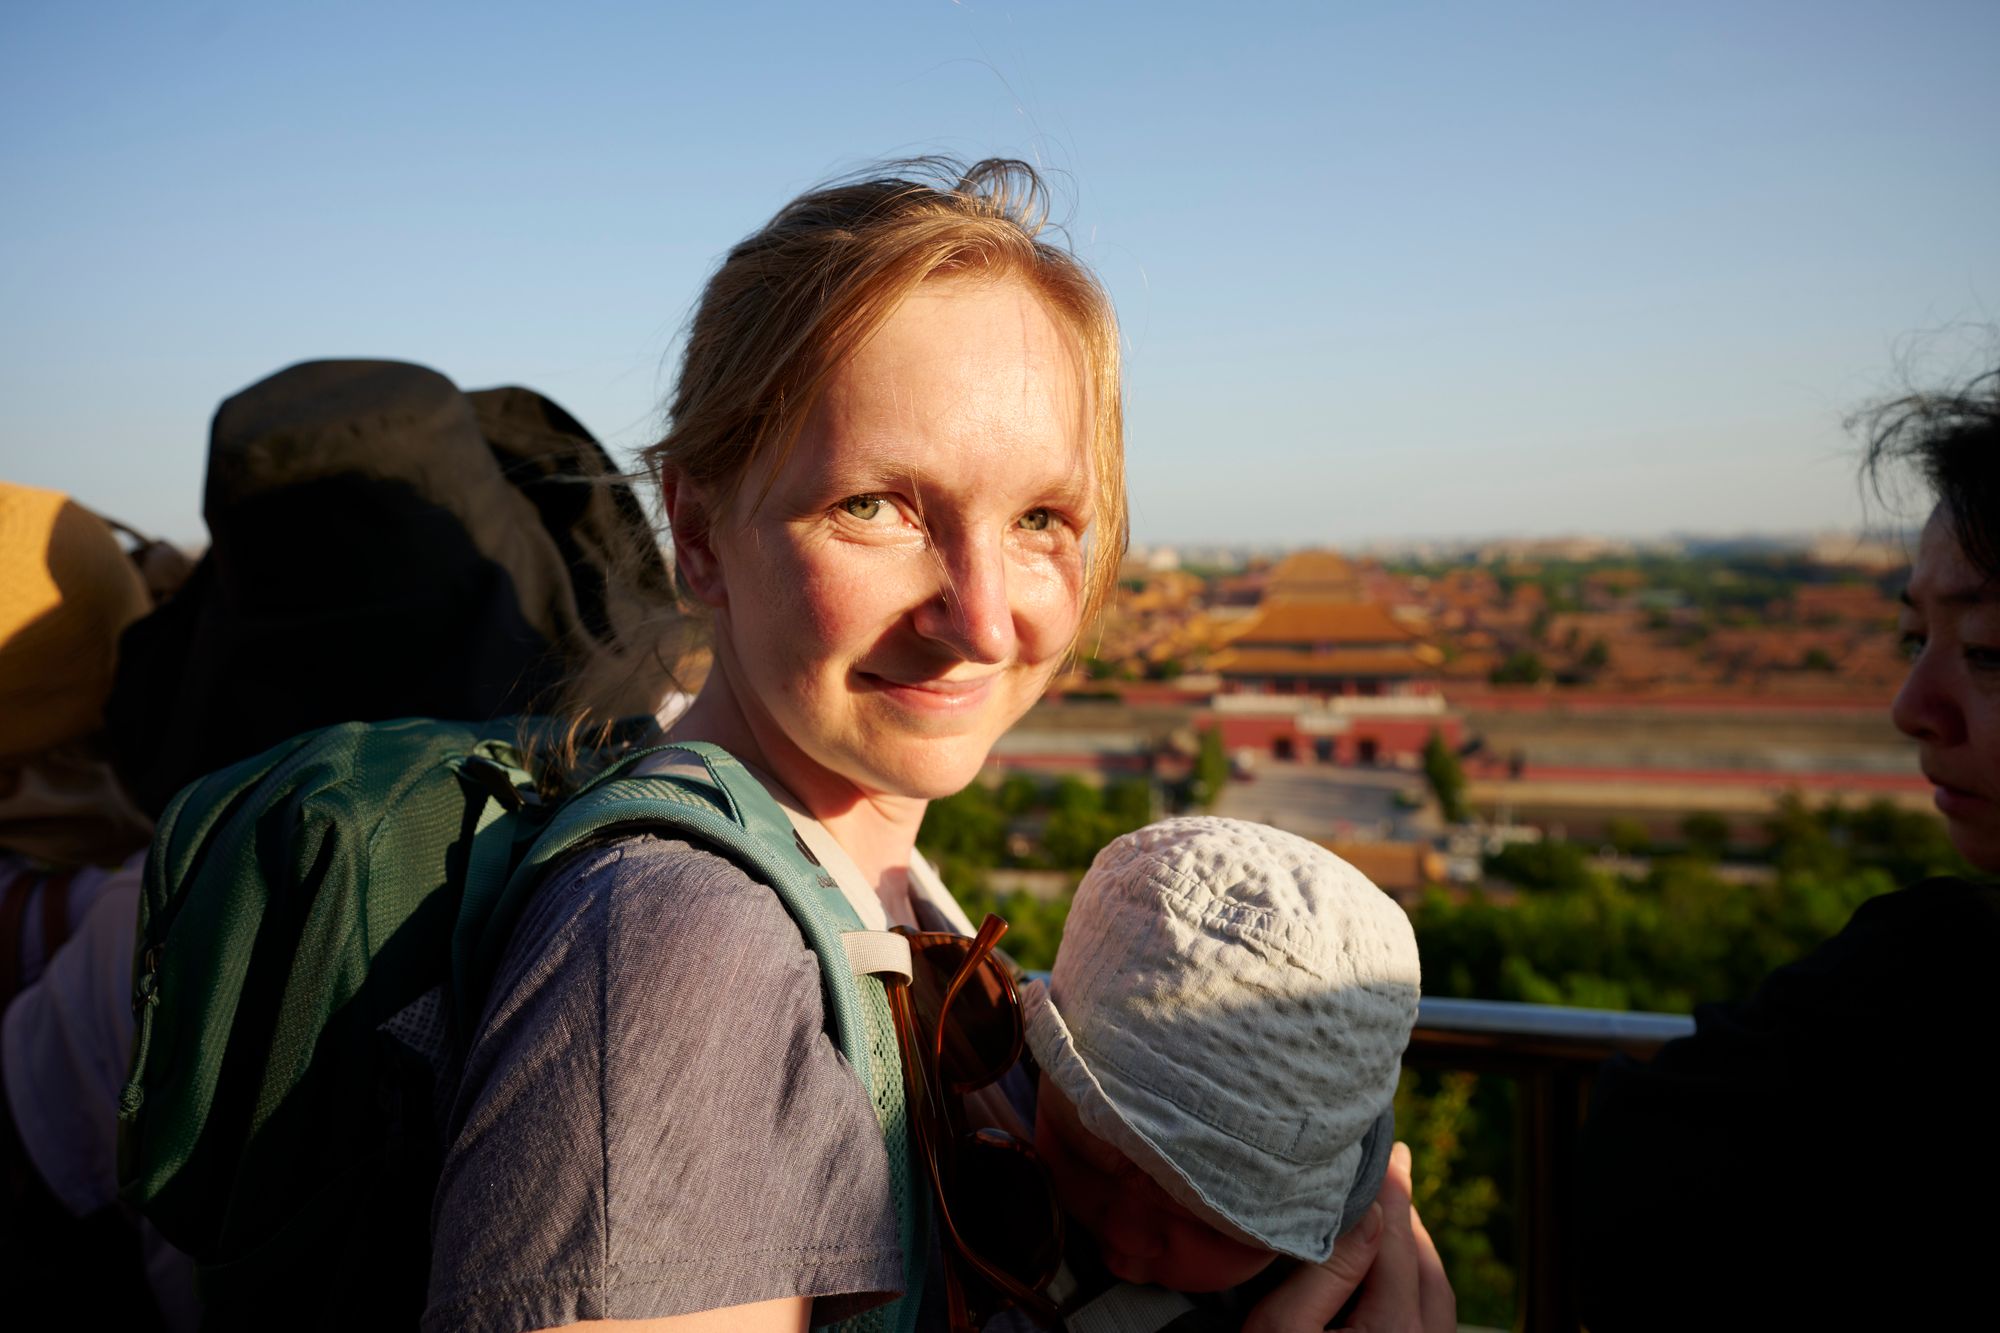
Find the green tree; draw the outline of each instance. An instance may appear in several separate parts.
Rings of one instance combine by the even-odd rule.
[[[1051,867],[1080,870],[1086,868],[1106,843],[1149,822],[1152,812],[1151,785],[1143,778],[1116,779],[1100,791],[1074,776],[1061,779],[1055,791],[1054,807],[1042,829],[1039,841],[1040,860]]]
[[[1845,845],[1850,841],[1844,816],[1837,807],[1822,813],[1813,811],[1796,791],[1782,796],[1774,813],[1764,824],[1772,847],[1772,859],[1781,874],[1797,878],[1822,879],[1837,877],[1849,866],[1849,856]]]
[[[1727,849],[1731,830],[1726,820],[1711,812],[1694,812],[1681,821],[1680,830],[1691,854],[1713,860],[1721,859]]]
[[[1465,800],[1466,781],[1458,757],[1447,744],[1439,731],[1432,730],[1423,750],[1423,766],[1427,781],[1445,819],[1454,823],[1464,822],[1471,816]]]
[[[1040,897],[1020,890],[1000,898],[983,880],[963,889],[958,882],[948,880],[957,899],[976,924],[990,911],[1008,921],[1009,928],[1000,948],[1022,968],[1033,971],[1047,971],[1053,964],[1073,895],[1073,889],[1053,897]]]
[[[1211,807],[1220,796],[1229,779],[1229,762],[1219,728],[1209,727],[1201,730],[1189,792],[1190,804],[1205,808]]]
[[[1107,784],[1102,796],[1102,803],[1106,819],[1118,829],[1116,836],[1138,828],[1151,820],[1153,811],[1153,796],[1151,783],[1146,778],[1126,777],[1113,780]]]
[[[1943,821],[1931,812],[1901,809],[1880,797],[1863,808],[1850,812],[1833,807],[1821,812],[1821,818],[1844,827],[1848,851],[1855,864],[1882,869],[1897,883],[1908,884],[1936,875],[1977,875],[1952,846]]]
[[[1001,783],[996,794],[998,803],[1002,811],[1011,818],[1019,818],[1042,806],[1045,799],[1045,790],[1042,783],[1025,773],[1010,773]]]
[[[1652,839],[1650,831],[1643,822],[1627,817],[1616,817],[1607,822],[1606,841],[1620,854],[1628,856],[1642,855],[1651,848]]]
[[[1583,848],[1563,840],[1546,839],[1536,842],[1513,843],[1484,858],[1484,869],[1490,874],[1523,888],[1539,890],[1569,890],[1587,887],[1601,878],[1590,867],[1588,854]]]
[[[1082,817],[1094,817],[1103,811],[1102,794],[1098,788],[1077,775],[1069,774],[1060,778],[1056,784],[1050,806],[1056,813],[1066,813]]]
[[[1506,1141],[1486,1131],[1491,1108],[1505,1113],[1505,1084],[1457,1071],[1421,1075],[1406,1068],[1399,1081],[1393,1106],[1397,1135],[1411,1146],[1414,1202],[1452,1279],[1461,1321],[1496,1327],[1510,1327],[1514,1317],[1515,1277],[1511,1267],[1496,1254],[1495,1234],[1502,1231],[1505,1212],[1497,1177],[1511,1177],[1513,1166]]]
[[[1512,654],[1489,673],[1489,682],[1496,684],[1532,684],[1541,682],[1547,675],[1547,669],[1541,658],[1531,651],[1521,650]]]
[[[955,794],[930,802],[918,834],[918,845],[933,859],[952,858],[978,867],[999,866],[1005,855],[1007,821],[993,792],[976,783]]]

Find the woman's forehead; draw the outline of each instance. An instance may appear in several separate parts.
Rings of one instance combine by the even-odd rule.
[[[824,395],[837,402],[860,402],[880,411],[923,401],[925,393],[972,393],[997,403],[1025,394],[1042,410],[1072,412],[1086,403],[1090,387],[1077,335],[1030,286],[1020,280],[957,277],[928,281],[898,305],[829,378]]]
[[[1091,424],[1087,385],[1075,342],[1022,284],[956,280],[937,292],[921,292],[903,304],[868,343],[831,375],[802,432],[800,463],[808,467],[944,483],[958,472],[987,471],[1040,486],[1088,475]]]
[[[1966,554],[1948,514],[1941,507],[1931,515],[1922,532],[1908,585],[1901,599],[1907,604],[1935,602],[1961,604],[2000,602],[2000,586],[1982,572]]]

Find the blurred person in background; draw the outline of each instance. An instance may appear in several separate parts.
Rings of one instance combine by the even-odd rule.
[[[13,1150],[8,1218],[23,1243],[0,1247],[0,1270],[33,1276],[18,1284],[50,1322],[75,1315],[81,1274],[137,1309],[145,1303],[129,1226],[116,1205],[117,1109],[132,1046],[131,969],[144,850],[154,817],[184,784],[311,728],[339,721],[422,715],[478,720],[528,710],[562,678],[587,675],[625,711],[650,711],[655,683],[602,645],[668,577],[642,510],[591,435],[555,402],[519,386],[464,393],[438,372],[396,361],[309,361],[279,371],[223,401],[211,434],[204,512],[214,541],[199,561],[87,513],[55,493],[0,486],[0,874],[6,991],[5,1057]],[[173,1328],[196,1319],[189,1264],[142,1222],[147,1276]],[[116,526],[137,543],[129,558],[110,531]]]
[[[1975,1327],[1995,1321],[1989,1266],[1999,1236],[2000,1148],[1993,1136],[1994,1107],[1977,1090],[2000,1036],[2000,885],[1936,877],[1864,903],[1838,935],[1798,962],[1774,971],[1747,1001],[1698,1007],[1694,1036],[1668,1044],[1649,1062],[1616,1059],[1599,1076],[1581,1161],[1584,1318],[1594,1333],[1666,1328]],[[1980,873],[2000,876],[2000,370],[1958,392],[1912,395],[1871,411],[1864,471],[1879,493],[1895,472],[1914,470],[1933,501],[1902,598],[1900,633],[1911,665],[1890,717],[1914,741],[1954,848]]]
[[[0,1265],[28,1280],[11,1281],[0,1321],[37,1328],[56,1319],[147,1327],[158,1319],[140,1276],[138,1230],[115,1203],[113,1117],[131,1023],[126,993],[140,873],[151,824],[123,794],[104,751],[102,730],[120,633],[152,606],[146,579],[105,522],[59,493],[0,482],[0,1004],[0,1072],[6,1179],[5,1207],[0,1209]]]
[[[176,596],[126,634],[106,714],[112,759],[138,806],[156,817],[187,783],[319,726],[411,716],[478,721],[534,710],[564,682],[586,674],[615,710],[651,713],[664,693],[648,663],[627,660],[611,644],[668,593],[668,574],[643,509],[598,442],[559,404],[522,386],[465,391],[434,369],[392,360],[301,361],[240,390],[220,404],[211,428],[202,505],[211,543]]]

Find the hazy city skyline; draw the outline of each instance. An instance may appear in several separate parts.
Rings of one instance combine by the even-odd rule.
[[[1787,533],[1860,528],[1865,519],[1843,417],[1870,398],[1976,369],[2000,320],[2000,159],[1991,151],[2000,9],[1976,2],[1386,7],[909,3],[853,8],[778,4],[755,12],[584,3],[564,8],[22,7],[0,16],[0,160],[17,202],[0,221],[0,476],[64,489],[136,525],[196,542],[207,422],[220,399],[288,363],[313,356],[389,356],[433,365],[467,387],[521,381],[549,393],[619,451],[651,437],[685,311],[720,253],[798,188],[878,157],[929,151],[1027,156],[1049,170],[1074,244],[1108,282],[1125,322],[1133,536],[1143,544],[1333,546],[1465,537]]]

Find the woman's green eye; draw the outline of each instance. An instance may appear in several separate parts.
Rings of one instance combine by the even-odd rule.
[[[1034,532],[1046,530],[1054,525],[1054,517],[1048,509],[1038,508],[1027,512],[1020,518],[1020,527]]]
[[[883,507],[883,501],[878,496],[863,495],[851,497],[842,501],[840,507],[849,515],[863,521],[871,521],[879,515]]]

